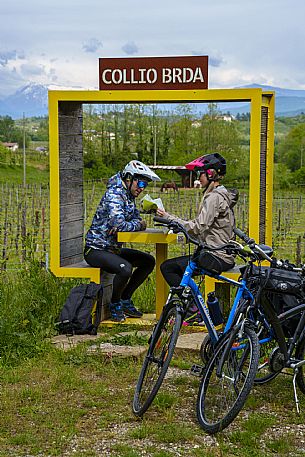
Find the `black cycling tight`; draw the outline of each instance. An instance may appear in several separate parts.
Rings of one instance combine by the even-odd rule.
[[[135,290],[141,285],[154,268],[155,264],[155,260],[154,257],[147,253],[132,249],[126,248],[122,248],[120,254],[115,254],[105,250],[94,249],[86,247],[85,250],[84,257],[87,263],[94,267],[98,267],[107,272],[115,274],[113,284],[112,303],[118,302],[121,298],[125,300],[130,299]]]

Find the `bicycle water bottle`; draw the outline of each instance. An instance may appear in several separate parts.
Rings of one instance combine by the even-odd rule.
[[[210,292],[208,295],[206,304],[207,304],[211,318],[215,326],[221,325],[224,321],[223,315],[220,306],[218,298],[215,296],[215,292]]]

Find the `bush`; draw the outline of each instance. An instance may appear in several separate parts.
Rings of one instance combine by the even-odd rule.
[[[2,273],[0,285],[0,365],[14,365],[21,359],[32,357],[42,353],[50,345],[46,338],[56,333],[54,325],[65,300],[71,288],[76,284],[75,280],[57,278],[51,273],[41,268],[39,263],[32,263],[16,273]]]

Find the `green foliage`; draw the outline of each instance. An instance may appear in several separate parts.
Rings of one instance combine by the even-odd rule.
[[[29,141],[29,137],[27,133],[23,134],[23,129],[17,126],[14,120],[9,116],[0,116],[0,141],[5,142],[14,142],[18,143],[20,149],[23,144],[24,139],[25,141],[25,146],[28,147]]]
[[[13,142],[14,140],[15,127],[14,120],[9,116],[0,116],[0,140],[6,142]]]
[[[297,185],[302,184],[300,183],[305,183],[305,163],[304,166],[303,166],[297,170],[292,174],[293,179],[293,183]]]
[[[46,337],[54,333],[54,324],[68,293],[75,281],[56,278],[53,274],[45,270],[37,263],[31,263],[23,267],[20,271],[13,273],[2,273],[0,287],[0,363],[12,365],[17,363],[21,359],[35,356],[44,351],[47,344]]]
[[[281,144],[278,149],[279,160],[284,162],[290,169],[291,171],[295,171],[305,165],[305,123],[296,126],[291,129]]]
[[[84,155],[84,176],[85,180],[98,180],[104,177],[109,177],[115,173],[115,169],[107,166],[101,157],[94,153],[95,152],[91,150]]]
[[[157,164],[182,165],[198,155],[213,152],[220,152],[227,158],[232,167],[229,171],[231,179],[248,179],[249,170],[248,149],[241,147],[241,137],[237,122],[226,122],[222,120],[216,104],[210,104],[208,113],[199,120],[193,112],[190,104],[178,104],[175,113],[160,113],[154,105],[131,105],[117,106],[116,108],[103,106],[100,112],[93,111],[91,106],[84,114],[84,133],[83,140],[85,156],[85,178],[106,178],[123,167],[130,160],[136,158],[148,164],[153,164],[156,158]]]
[[[48,117],[44,117],[39,121],[38,126],[31,135],[31,139],[35,141],[48,141],[49,139],[49,126]]]
[[[293,174],[286,164],[282,163],[275,163],[274,166],[274,187],[277,189],[288,189],[292,186],[293,182]]]

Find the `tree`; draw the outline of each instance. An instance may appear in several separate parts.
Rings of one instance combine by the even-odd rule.
[[[18,143],[19,147],[23,147],[23,140],[24,138],[23,129],[16,126],[15,121],[9,116],[0,116],[0,141],[5,142],[14,142]],[[28,147],[29,141],[29,136],[25,131],[25,146]]]
[[[16,130],[14,120],[9,116],[0,116],[0,140],[4,142],[15,142],[15,138]]]
[[[282,142],[279,146],[278,149],[279,160],[284,162],[290,169],[291,171],[295,171],[305,165],[305,123],[296,126],[291,129]]]

